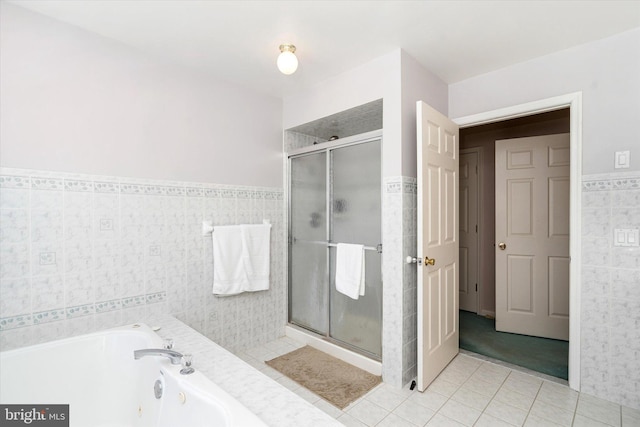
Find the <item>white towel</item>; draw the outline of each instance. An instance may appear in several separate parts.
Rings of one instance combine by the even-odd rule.
[[[336,290],[356,300],[365,294],[365,267],[364,246],[362,245],[337,243],[336,266],[336,279],[335,277]]]
[[[247,278],[244,266],[244,248],[242,234],[243,229],[241,225],[234,225],[230,226],[216,226],[212,234],[214,270],[213,290],[213,294],[220,295],[234,295],[243,292],[247,282]]]
[[[270,224],[263,224],[259,225],[244,225],[216,226],[212,234],[214,269],[213,294],[221,296],[235,295],[244,292],[249,292],[265,290],[269,289],[270,257]]]
[[[270,236],[271,224],[261,224],[257,225],[242,225],[243,237],[243,261],[247,277],[247,281],[243,290],[251,292],[265,290],[269,289],[270,258]]]

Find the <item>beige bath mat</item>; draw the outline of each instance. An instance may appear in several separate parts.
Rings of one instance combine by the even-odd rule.
[[[341,410],[366,393],[381,382],[381,378],[320,351],[308,346],[306,346],[292,352],[265,362],[265,363],[326,400]]]

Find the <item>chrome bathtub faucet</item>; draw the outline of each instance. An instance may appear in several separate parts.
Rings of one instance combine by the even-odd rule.
[[[174,350],[168,349],[142,349],[140,350],[134,350],[134,359],[138,360],[139,359],[146,356],[160,356],[165,357],[170,359],[173,365],[180,365],[182,362],[183,354]]]

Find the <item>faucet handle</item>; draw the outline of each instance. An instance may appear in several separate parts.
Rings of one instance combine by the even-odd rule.
[[[174,345],[174,340],[171,338],[166,338],[165,340],[164,338],[163,347],[165,349],[172,349]]]
[[[183,354],[182,360],[183,366],[188,367],[190,367],[192,363],[193,357],[193,355],[191,354]]]
[[[193,373],[196,370],[190,365],[192,364],[193,356],[192,354],[183,354],[182,359],[182,364],[183,368],[180,371],[181,374],[185,375]]]

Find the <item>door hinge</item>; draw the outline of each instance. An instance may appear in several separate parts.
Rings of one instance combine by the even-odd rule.
[[[475,286],[475,290],[477,293],[478,289],[478,286],[476,282]]]
[[[476,234],[478,231],[478,226],[476,223],[475,228]]]
[[[478,174],[478,167],[476,164],[475,169],[475,173]]]

